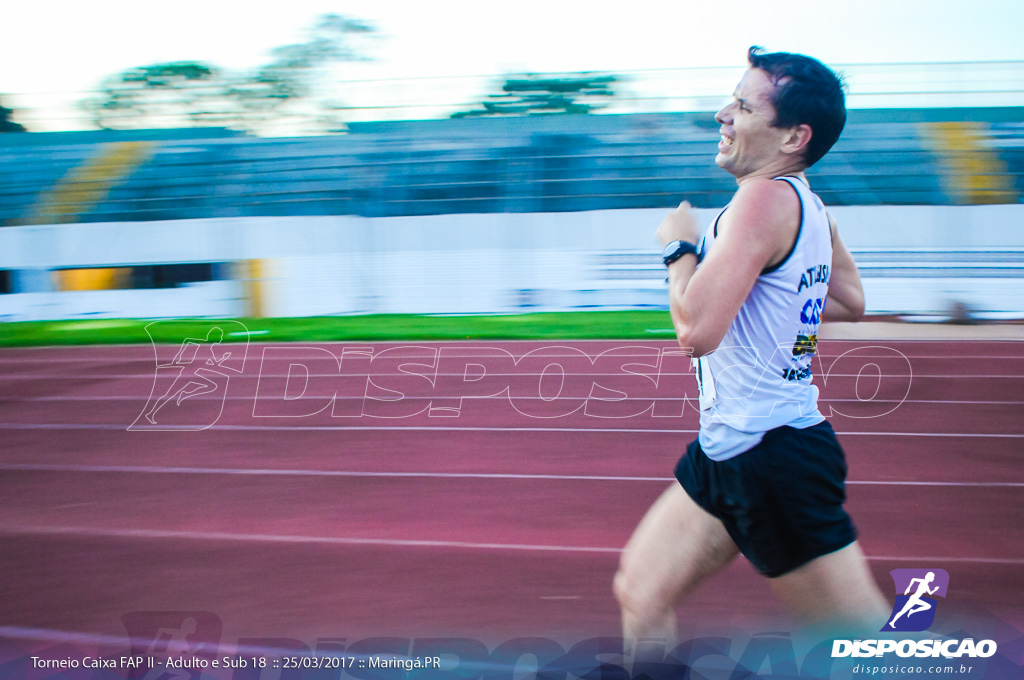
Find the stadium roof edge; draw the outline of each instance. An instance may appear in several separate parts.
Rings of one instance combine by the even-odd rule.
[[[133,141],[167,141],[216,139],[238,137],[245,137],[245,133],[224,128],[197,127],[193,128],[144,129],[138,130],[109,130],[49,132],[24,132],[0,134],[0,147],[67,145]]]

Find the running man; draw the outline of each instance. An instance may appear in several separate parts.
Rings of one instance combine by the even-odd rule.
[[[831,149],[845,125],[846,112],[841,80],[823,64],[804,55],[748,50],[749,67],[735,90],[733,100],[715,116],[722,132],[715,163],[737,179],[738,190],[699,243],[695,214],[685,201],[657,229],[669,275],[670,310],[680,346],[692,352],[699,382],[700,432],[676,467],[676,482],[652,506],[626,545],[614,583],[626,637],[676,639],[676,606],[702,582],[742,554],[770,581],[774,592],[803,621],[876,629],[890,612],[857,543],[855,528],[844,509],[846,464],[834,432],[817,408],[818,389],[811,382],[811,360],[816,350],[820,320],[858,320],[864,313],[863,291],[854,261],[819,198],[810,191],[804,171]]]
[[[908,596],[915,583],[919,584],[916,592],[910,596],[904,606],[896,616],[889,622],[888,627],[893,628],[896,621],[905,614],[908,618],[914,614],[919,612],[926,611],[932,608],[932,604],[922,599],[924,595],[931,595],[940,589],[938,585],[930,589],[927,587],[934,581],[935,576],[934,572],[929,571],[925,577],[912,579],[903,594]]]
[[[168,659],[185,655],[194,655],[202,645],[198,644],[193,644],[190,637],[197,631],[197,620],[192,617],[188,617],[183,620],[180,629],[159,628],[147,650],[147,656],[160,659],[161,663],[151,668],[141,680],[166,680],[191,679],[194,674],[192,670],[186,669],[167,668],[163,665]]]
[[[223,343],[224,333],[218,326],[209,331],[205,339],[187,338],[182,342],[179,352],[169,364],[158,365],[157,369],[176,369],[178,374],[166,391],[154,404],[145,416],[150,423],[156,425],[156,413],[173,399],[178,406],[185,399],[218,391],[218,385],[212,376],[227,377],[224,373],[205,367],[196,367],[194,362],[199,358],[200,350],[205,347],[209,352],[209,357],[204,361],[205,366],[220,368],[231,356],[231,351],[225,351],[219,358],[215,349]]]

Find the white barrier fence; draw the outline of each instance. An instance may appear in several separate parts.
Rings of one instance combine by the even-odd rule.
[[[243,316],[256,289],[262,314],[271,317],[371,313],[453,314],[656,307],[666,305],[664,275],[653,233],[666,211],[659,209],[559,213],[511,213],[375,218],[345,216],[234,218],[7,227],[0,230],[0,270],[11,270],[13,280],[35,282],[0,297],[0,320],[137,317],[156,318],[191,316],[228,317]],[[893,206],[833,208],[844,239],[855,253],[864,278],[869,313],[942,315],[959,302],[981,316],[1024,318],[1024,205],[986,206]],[[48,271],[70,268],[119,267],[202,262],[236,262],[260,260],[260,281],[233,280],[195,283],[171,289],[76,291],[54,291]],[[701,220],[709,224],[716,211],[701,210]]]

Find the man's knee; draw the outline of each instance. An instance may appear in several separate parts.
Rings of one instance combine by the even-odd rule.
[[[614,577],[612,586],[614,595],[621,609],[625,609],[627,605],[632,602],[633,596],[633,590],[631,585],[632,577],[628,572],[625,564],[626,558],[624,553]]]
[[[642,569],[627,551],[623,555],[613,581],[613,591],[622,613],[643,616],[660,613],[672,606],[665,599],[657,597],[655,588],[652,588],[653,582],[653,575],[643,573]]]

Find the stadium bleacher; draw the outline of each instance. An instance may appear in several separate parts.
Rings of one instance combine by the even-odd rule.
[[[70,220],[88,222],[161,220],[206,217],[342,214],[372,216],[505,212],[549,212],[672,206],[684,196],[698,207],[721,207],[736,188],[732,179],[713,166],[718,127],[710,114],[591,115],[356,123],[343,135],[291,138],[255,138],[224,130],[207,129],[4,134],[0,138],[0,224],[12,225],[46,221],[38,208],[59,183],[113,142],[150,143],[150,155],[111,179],[109,189],[93,203],[53,207]],[[1009,175],[991,202],[1018,202],[1024,187],[1024,109],[853,110],[840,143],[811,173],[813,186],[827,203],[838,205],[948,205],[977,202],[978,192],[958,192],[956,175],[965,172],[955,161],[967,154],[990,156],[985,174]],[[945,147],[949,126],[970,125],[969,148]]]
[[[735,191],[735,180],[713,165],[719,126],[710,113],[664,113],[660,114],[572,115],[353,123],[346,135],[261,139],[221,128],[0,134],[0,226],[245,218],[336,216],[389,217],[480,214],[482,224],[508,213],[553,213],[672,207],[685,198],[698,208],[721,208]],[[848,233],[866,284],[893,295],[875,294],[875,313],[941,313],[952,299],[999,318],[1024,315],[1024,251],[1008,213],[997,213],[979,230],[952,206],[1006,207],[1024,196],[1024,108],[851,110],[844,134],[834,149],[808,173],[812,186],[827,204],[847,211],[884,205],[887,216],[908,206],[947,206],[927,219],[937,231],[898,222],[880,232],[860,215],[857,233]],[[264,280],[263,261],[219,253],[187,254],[174,261],[131,256],[110,264],[106,258],[21,260],[0,270],[0,292],[48,295],[50,291],[123,291],[125,296],[97,297],[113,304],[108,314],[176,314],[178,307],[159,310],[129,294],[138,289],[172,287],[207,296],[205,314],[225,313],[219,304],[242,298],[251,314],[260,314],[246,282]],[[663,305],[661,265],[647,249],[596,246],[577,263],[585,273],[576,293],[519,282],[518,310],[544,298],[551,307]],[[276,282],[281,314],[312,314],[302,295]],[[359,299],[325,313],[392,309],[384,298]],[[9,295],[7,318],[42,318],[58,307],[20,310]],[[326,266],[313,260],[289,264],[281,259],[274,267],[292,267],[295,291],[301,289],[305,268]],[[443,247],[455,249],[440,261],[456,262],[464,245],[452,231]],[[70,317],[100,313],[85,307],[58,312]],[[986,293],[993,281],[1005,292],[994,298]],[[433,311],[431,293],[420,311]],[[541,219],[525,230],[537,236]],[[531,246],[543,249],[544,236]]]

